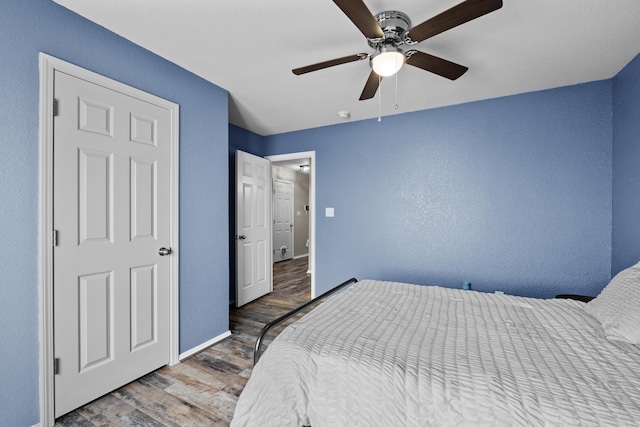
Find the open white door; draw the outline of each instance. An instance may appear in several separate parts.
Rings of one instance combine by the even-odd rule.
[[[293,182],[281,180],[274,180],[273,199],[273,244],[274,254],[273,261],[276,262],[292,259],[294,249],[293,245],[294,239],[293,240],[294,225],[293,221],[294,199],[294,186]]]
[[[239,307],[272,291],[273,287],[272,276],[272,237],[271,232],[272,212],[271,203],[272,197],[271,164],[269,160],[237,150],[236,156],[236,306]]]
[[[172,228],[172,113],[167,108],[55,70],[55,96],[58,107],[54,128],[53,223],[56,238],[54,253],[54,348],[58,371],[55,376],[55,417],[60,416],[149,372],[169,363],[171,350],[171,258]]]

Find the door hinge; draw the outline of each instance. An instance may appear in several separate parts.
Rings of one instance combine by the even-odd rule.
[[[53,373],[54,375],[58,375],[59,373],[60,363],[60,359],[58,358],[54,358],[53,363]]]
[[[58,116],[58,101],[59,100],[55,99],[53,101],[53,115],[54,117]]]
[[[58,245],[58,232],[57,230],[53,230],[52,239],[52,246],[55,247]]]

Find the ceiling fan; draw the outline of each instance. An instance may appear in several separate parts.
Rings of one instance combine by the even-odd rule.
[[[293,69],[294,74],[299,75],[346,63],[369,59],[372,70],[359,99],[364,100],[372,98],[378,90],[381,78],[395,74],[405,62],[408,64],[450,79],[455,80],[464,74],[469,68],[414,49],[404,50],[400,46],[412,46],[438,34],[494,11],[502,7],[502,0],[467,0],[412,28],[408,15],[398,11],[385,11],[374,16],[369,10],[362,0],[332,0],[339,7],[364,35],[374,52],[370,54],[360,53]]]

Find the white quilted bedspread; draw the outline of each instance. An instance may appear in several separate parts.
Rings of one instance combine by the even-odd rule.
[[[379,281],[361,281],[343,293],[327,301],[282,332],[262,356],[238,402],[232,426],[521,426],[640,426],[640,346],[607,341],[599,323],[584,311],[584,303],[570,300],[545,300]]]

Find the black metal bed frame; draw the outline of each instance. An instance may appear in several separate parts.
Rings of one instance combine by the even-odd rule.
[[[332,295],[346,287],[350,286],[358,281],[356,278],[352,278],[304,304],[269,323],[263,327],[255,342],[254,351],[254,367],[258,361],[263,352],[261,349],[262,342],[266,334],[274,327],[280,324],[298,313],[313,304]]]

